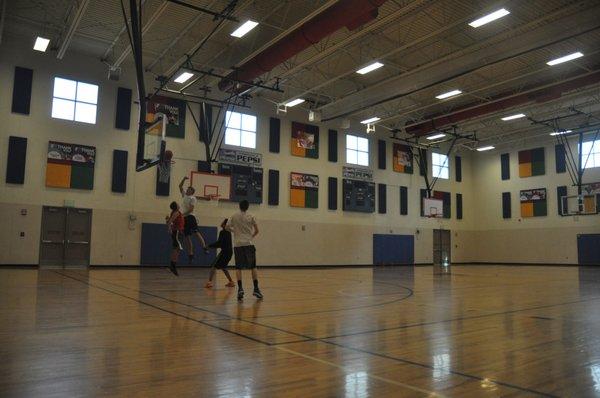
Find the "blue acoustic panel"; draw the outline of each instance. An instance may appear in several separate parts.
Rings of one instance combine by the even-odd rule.
[[[408,188],[404,186],[400,186],[400,214],[403,215],[407,215],[408,213]]]
[[[385,184],[378,184],[378,213],[381,214],[386,214],[387,212],[387,185]]]
[[[462,180],[462,158],[459,156],[455,156],[455,178],[457,182],[461,182]]]
[[[510,160],[508,152],[503,154],[501,154],[501,179],[504,180],[509,180],[510,178]]]
[[[502,195],[502,214],[504,219],[510,219],[511,217],[511,193],[509,192],[503,192]]]
[[[271,117],[269,124],[269,151],[273,153],[280,153],[280,123],[281,125],[280,119]]]
[[[412,235],[373,234],[373,263],[376,265],[401,264],[414,264],[414,236]]]
[[[132,95],[132,90],[124,87],[119,87],[117,93],[116,109],[115,120],[115,128],[125,130],[129,130],[130,128],[131,113]]]
[[[556,145],[555,146],[555,167],[556,173],[565,173],[566,171],[566,158],[565,149],[563,144],[558,144]]]
[[[378,168],[384,170],[386,169],[386,141],[384,140],[378,140]]]
[[[15,184],[24,184],[27,147],[27,138],[11,136],[9,138],[8,151],[6,163],[6,183]]]
[[[141,246],[141,250],[140,265],[168,265],[172,246],[171,242],[171,238],[167,230],[166,224],[142,223]],[[180,265],[209,266],[215,258],[216,254],[215,250],[211,250],[208,255],[204,253],[197,239],[193,237],[192,240],[194,247],[195,258],[192,264],[189,264],[184,241],[182,244],[184,248],[181,252],[178,263]],[[200,226],[199,229],[207,244],[214,243],[217,239],[217,227]]]
[[[337,162],[338,160],[338,134],[336,130],[329,130],[328,133],[328,161],[333,162]]]
[[[600,234],[582,234],[577,236],[578,258],[578,265],[600,265]]]
[[[17,66],[16,65],[14,75],[12,106],[11,111],[15,113],[30,115],[30,106],[32,91],[33,70]]]

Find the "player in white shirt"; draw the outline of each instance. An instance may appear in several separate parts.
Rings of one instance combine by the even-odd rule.
[[[242,269],[251,269],[254,288],[253,295],[259,299],[264,298],[259,288],[256,266],[256,250],[252,240],[258,235],[259,231],[255,218],[247,212],[249,205],[248,200],[244,200],[239,203],[240,212],[233,215],[229,220],[225,228],[234,234],[234,249],[236,268],[236,272],[238,287],[238,301],[242,301],[244,296],[244,292],[242,284]]]
[[[191,236],[195,234],[205,252],[208,253],[208,250],[205,241],[198,228],[197,220],[194,214],[194,209],[198,199],[194,196],[195,190],[191,185],[184,191],[183,186],[188,177],[184,177],[179,184],[179,188],[182,198],[183,196],[181,209],[184,219],[184,234],[186,247],[187,253],[188,251],[189,262],[192,263],[194,258],[194,251]]]

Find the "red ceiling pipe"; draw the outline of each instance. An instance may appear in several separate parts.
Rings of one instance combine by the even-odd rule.
[[[319,41],[344,27],[353,30],[376,18],[378,14],[378,8],[388,0],[342,0],[311,19],[236,69],[219,82],[219,89],[223,91],[233,91],[240,92],[251,86],[244,84],[238,84],[232,80],[250,82],[257,77],[269,71]]]
[[[406,132],[418,136],[426,135],[439,129],[446,126],[456,124],[460,122],[500,111],[516,106],[531,102],[543,103],[553,99],[559,98],[563,93],[600,82],[600,70],[581,76],[573,78],[567,81],[535,90],[508,98],[502,97],[496,99],[491,102],[479,105],[471,105],[464,107],[469,109],[455,111],[450,115],[435,117],[435,116],[426,122],[411,126],[406,128]]]

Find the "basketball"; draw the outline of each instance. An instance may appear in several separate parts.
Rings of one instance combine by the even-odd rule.
[[[172,160],[173,154],[174,153],[170,150],[166,150],[164,154],[165,161],[166,160],[168,161]]]

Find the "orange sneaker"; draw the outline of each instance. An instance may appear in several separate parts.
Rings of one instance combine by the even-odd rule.
[[[229,282],[224,286],[229,287],[235,287],[235,283],[232,281]]]
[[[208,281],[205,285],[204,287],[207,288],[211,288],[213,287],[213,283],[210,281]]]

